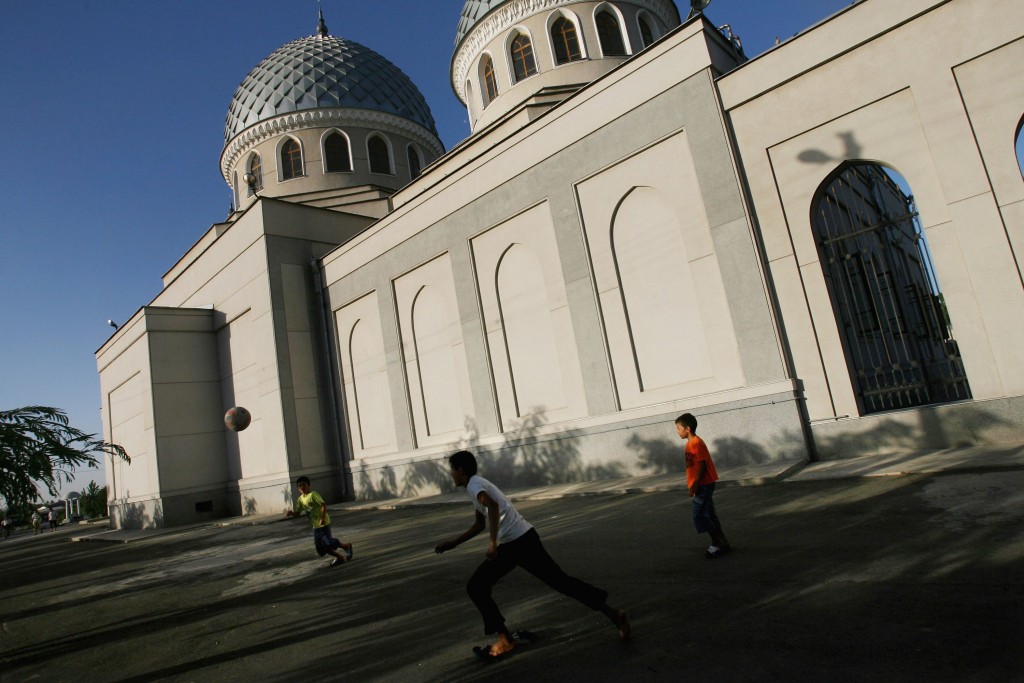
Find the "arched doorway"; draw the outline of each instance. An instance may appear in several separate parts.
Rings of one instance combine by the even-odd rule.
[[[1017,127],[1015,143],[1015,149],[1016,157],[1023,177],[1024,175],[1024,118],[1022,118]]]
[[[863,414],[971,398],[969,385],[910,188],[898,174],[875,163],[851,162],[844,165],[824,182],[814,203],[812,217],[822,267],[839,326],[854,387]]]

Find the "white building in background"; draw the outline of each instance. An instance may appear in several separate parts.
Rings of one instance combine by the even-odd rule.
[[[162,526],[228,515],[280,512],[290,505],[292,479],[306,474],[329,500],[431,494],[450,486],[444,457],[463,446],[482,454],[487,470],[510,487],[680,470],[673,418],[692,411],[721,465],[736,465],[1024,441],[1024,286],[1024,180],[1013,149],[1024,115],[1024,5],[1016,0],[862,0],[749,62],[735,40],[698,16],[683,22],[672,1],[468,0],[462,10],[451,67],[452,87],[469,111],[472,135],[445,154],[427,104],[409,79],[377,53],[326,31],[287,44],[260,63],[238,88],[229,109],[220,166],[239,209],[204,235],[164,276],[164,289],[98,350],[106,439],[125,446],[133,463],[107,465],[111,507],[119,526]],[[250,409],[254,422],[245,432],[226,431],[221,416],[234,404]]]

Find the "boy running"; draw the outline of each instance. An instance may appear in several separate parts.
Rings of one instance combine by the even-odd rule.
[[[621,640],[627,640],[630,635],[630,626],[625,613],[606,604],[607,592],[566,574],[547,553],[536,530],[528,523],[495,485],[477,474],[477,461],[470,451],[460,451],[449,458],[451,474],[456,486],[465,487],[475,509],[475,521],[468,530],[456,538],[439,543],[434,549],[438,555],[469,540],[487,528],[490,535],[485,559],[467,583],[467,592],[483,617],[485,634],[497,634],[498,638],[491,646],[474,647],[474,653],[487,661],[496,661],[515,649],[517,644],[491,594],[493,585],[518,565],[556,590],[607,616],[617,628]]]
[[[327,554],[332,555],[335,559],[330,566],[338,566],[352,559],[353,552],[351,544],[343,543],[339,540],[332,537],[330,525],[331,523],[324,500],[317,492],[310,490],[310,481],[308,477],[302,476],[296,480],[296,485],[300,494],[297,500],[294,511],[290,510],[285,513],[287,517],[297,516],[305,512],[312,523],[315,548],[320,558]],[[344,556],[339,553],[339,549],[345,550]]]

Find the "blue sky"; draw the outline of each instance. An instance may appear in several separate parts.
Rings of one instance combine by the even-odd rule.
[[[315,33],[316,0],[175,0],[168,2],[109,0],[1,0],[0,41],[7,55],[0,63],[0,121],[6,163],[0,165],[0,292],[4,293],[0,335],[0,410],[39,404],[65,409],[76,428],[101,435],[99,383],[94,354],[112,332],[105,321],[123,322],[158,293],[162,274],[214,223],[226,217],[231,196],[218,170],[226,111],[233,92],[252,67],[284,43]],[[449,67],[462,0],[322,0],[330,33],[368,46],[394,62],[418,85],[429,103],[447,149],[468,135],[467,113],[449,89]],[[729,23],[752,57],[850,4],[850,0],[714,0],[704,13],[716,25]],[[92,479],[104,485],[103,470],[85,470],[67,490],[81,489]],[[678,3],[684,17],[689,3]]]

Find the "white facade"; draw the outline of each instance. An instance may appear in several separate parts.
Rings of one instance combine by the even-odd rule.
[[[290,504],[290,480],[304,473],[327,498],[431,494],[450,486],[444,459],[453,450],[471,446],[508,487],[681,470],[672,419],[692,411],[719,462],[733,465],[1022,440],[1024,433],[1020,248],[1024,247],[1024,184],[1012,145],[1024,113],[1024,9],[1014,0],[864,0],[749,63],[701,16],[678,27],[664,2],[527,2],[509,0],[469,27],[452,58],[453,87],[469,108],[474,136],[435,162],[426,128],[393,120],[388,140],[422,147],[424,172],[401,189],[377,182],[356,170],[340,187],[330,174],[309,172],[289,189],[264,176],[266,191],[239,198],[240,212],[212,229],[165,277],[165,290],[98,350],[107,439],[124,445],[134,460],[107,473],[119,525],[173,525],[210,516],[279,512]],[[880,162],[902,173],[914,194],[973,399],[867,415],[851,370],[811,227],[811,211],[823,185],[846,161]],[[314,111],[290,130],[267,119],[227,142],[221,164],[230,185],[253,150],[276,163],[287,135],[314,151],[335,125],[353,139],[367,136],[359,111],[340,121]],[[517,32],[531,35],[539,73],[514,84],[507,80],[510,41]],[[555,66],[550,28],[561,16],[574,21],[585,58]],[[594,18],[604,10],[619,19],[626,55],[602,56]],[[479,64],[485,54],[497,65],[498,96],[483,104]],[[253,426],[239,433],[225,431],[220,416],[234,404],[252,412]],[[639,17],[659,40],[644,51]],[[302,158],[315,171],[319,152]]]

